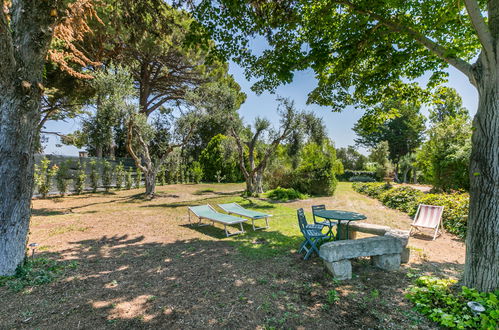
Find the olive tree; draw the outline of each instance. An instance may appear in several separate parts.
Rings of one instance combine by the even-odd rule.
[[[312,68],[318,80],[318,85],[309,95],[309,101],[329,106],[338,111],[349,105],[369,107],[400,95],[400,85],[432,72],[428,86],[435,86],[445,80],[445,68],[452,66],[461,72],[478,91],[479,99],[477,112],[474,119],[470,168],[470,201],[464,283],[479,290],[490,291],[499,288],[499,182],[499,18],[499,0],[480,1],[476,0],[453,1],[443,0],[411,1],[353,0],[320,0],[254,1],[204,0],[196,3],[195,12],[211,37],[216,39],[225,54],[246,67],[248,77],[260,78],[253,87],[256,91],[273,90],[278,84],[291,82],[296,71]],[[268,41],[268,47],[259,53],[253,53],[249,43],[256,35]]]

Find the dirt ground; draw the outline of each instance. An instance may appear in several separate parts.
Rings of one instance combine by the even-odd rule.
[[[410,239],[411,260],[398,271],[387,272],[373,268],[366,258],[354,262],[354,279],[347,281],[335,281],[326,273],[318,256],[306,261],[295,251],[300,242],[295,213],[298,206],[309,210],[311,205],[324,203],[330,208],[353,210],[367,215],[370,222],[408,230],[410,220],[406,215],[384,207],[377,201],[353,192],[348,184],[340,184],[336,196],[284,203],[244,199],[239,196],[243,186],[239,184],[219,184],[215,185],[171,185],[158,188],[159,196],[151,201],[141,199],[138,190],[34,200],[30,240],[39,244],[35,257],[49,257],[62,260],[76,260],[78,268],[68,270],[55,282],[15,293],[5,287],[0,287],[0,329],[170,329],[233,328],[256,329],[288,328],[299,329],[427,329],[437,327],[412,310],[404,294],[414,277],[423,274],[459,277],[464,261],[464,243],[447,234],[432,242],[430,235],[418,235]],[[220,228],[188,226],[187,206],[197,204],[215,204],[230,201],[244,202],[274,214],[270,229],[254,232],[247,225],[246,234],[227,239]]]

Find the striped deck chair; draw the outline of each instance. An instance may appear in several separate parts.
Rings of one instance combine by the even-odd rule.
[[[417,212],[411,225],[410,235],[413,229],[426,228],[435,229],[435,232],[433,236],[433,240],[435,240],[439,233],[439,229],[442,229],[442,224],[441,220],[444,207],[442,206],[436,206],[420,204],[418,207]]]

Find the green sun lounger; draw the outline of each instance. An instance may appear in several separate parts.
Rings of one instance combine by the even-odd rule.
[[[256,211],[246,209],[236,203],[228,203],[226,204],[218,204],[219,207],[229,214],[235,214],[244,217],[249,218],[252,222],[253,230],[264,229],[269,228],[268,218],[272,216],[272,215]],[[265,219],[266,223],[266,227],[255,227],[254,221],[259,219]]]
[[[200,223],[204,219],[211,221],[214,226],[214,221],[224,225],[224,229],[227,237],[245,232],[241,223],[248,221],[245,219],[238,217],[218,212],[212,206],[208,205],[203,205],[197,206],[188,207],[189,223],[191,223],[191,212],[199,219],[198,225],[209,225]],[[231,233],[227,232],[227,225],[236,225],[239,224],[241,230],[237,232]]]

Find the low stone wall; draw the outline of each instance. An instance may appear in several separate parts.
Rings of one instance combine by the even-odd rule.
[[[327,270],[336,278],[340,280],[350,279],[352,275],[352,268],[350,259],[361,257],[371,257],[371,261],[374,266],[386,270],[394,270],[399,268],[401,263],[409,262],[409,250],[407,246],[409,235],[409,231],[393,229],[387,226],[383,226],[365,223],[351,223],[349,226],[349,240],[342,240],[330,242],[323,244],[320,249],[320,257],[324,260],[324,264]],[[375,235],[377,236],[358,239],[354,239],[359,232]],[[342,237],[346,237],[346,224],[341,224],[338,229]]]

